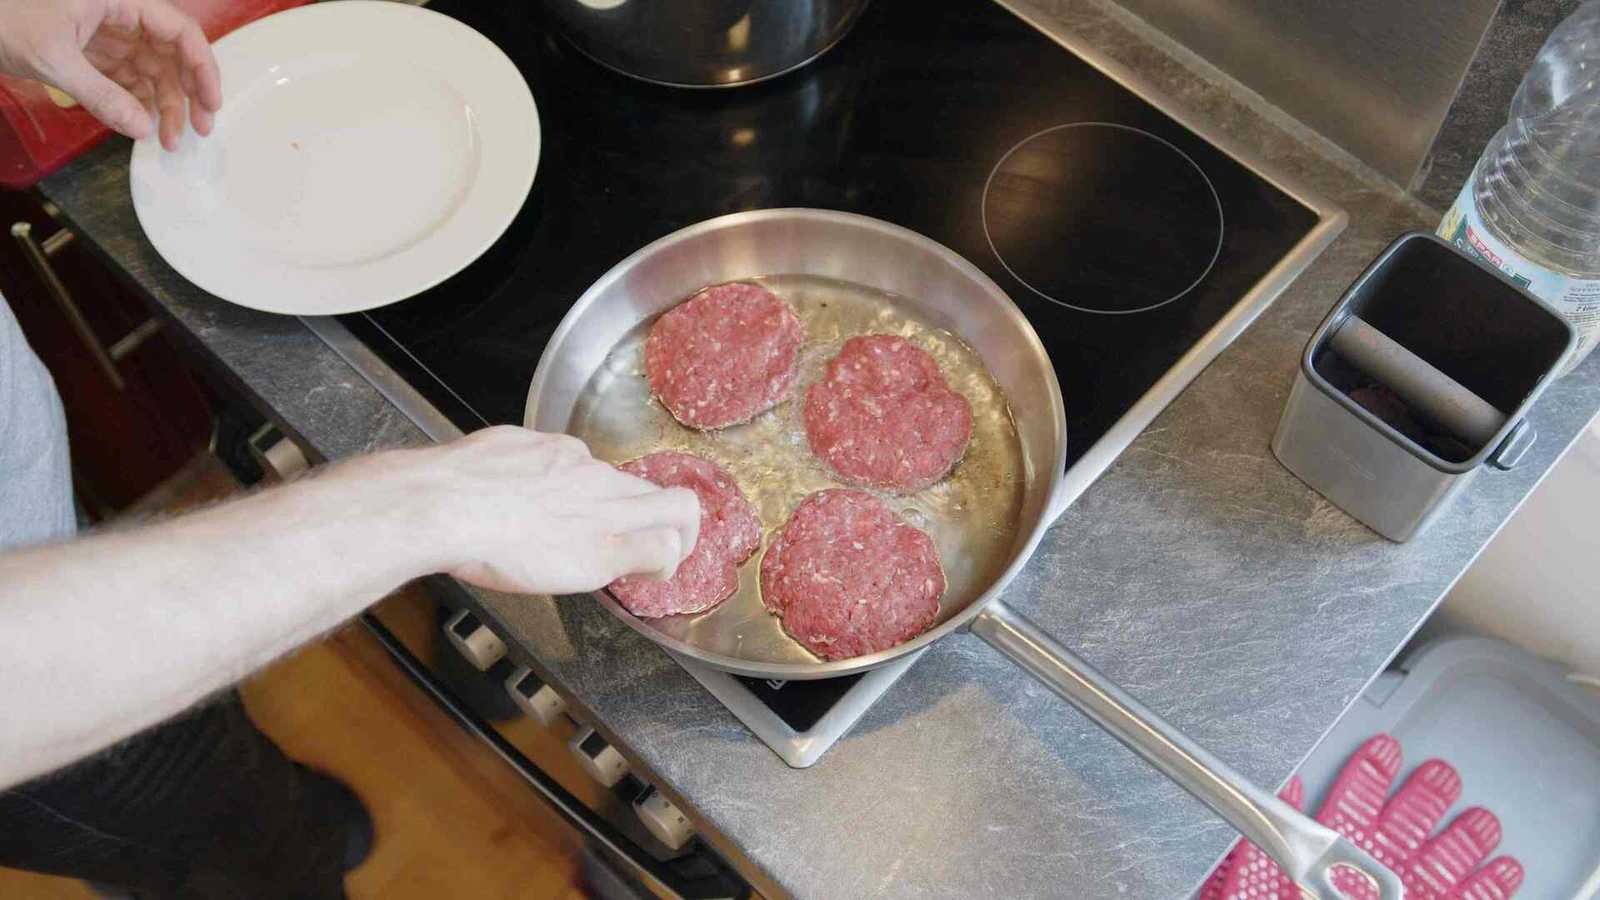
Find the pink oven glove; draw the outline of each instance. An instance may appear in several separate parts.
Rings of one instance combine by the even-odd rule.
[[[1476,806],[1460,813],[1441,834],[1429,837],[1462,792],[1459,774],[1449,764],[1435,758],[1422,763],[1391,798],[1388,793],[1401,768],[1400,743],[1386,734],[1370,738],[1344,766],[1315,818],[1343,835],[1403,878],[1407,900],[1508,900],[1523,881],[1523,868],[1516,859],[1502,855],[1479,867],[1501,840],[1499,820],[1487,810]],[[1198,900],[1294,900],[1300,892],[1263,851],[1241,840],[1202,887]],[[1376,889],[1355,873],[1336,869],[1334,883],[1350,900],[1376,900]],[[1298,808],[1302,790],[1298,780],[1293,778],[1280,797]]]

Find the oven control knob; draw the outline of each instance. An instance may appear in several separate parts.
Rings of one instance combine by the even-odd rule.
[[[650,833],[672,850],[681,850],[695,835],[695,829],[686,816],[652,786],[637,797],[633,804],[635,812]]]
[[[451,643],[480,671],[486,671],[506,655],[506,647],[503,641],[491,630],[470,609],[462,609],[446,622],[444,632]]]
[[[605,787],[614,787],[628,775],[629,767],[623,756],[592,728],[583,728],[569,743],[569,747],[582,768]]]
[[[505,686],[515,704],[544,727],[551,727],[564,718],[567,710],[566,701],[552,688],[544,683],[527,667],[517,667],[506,680]]]

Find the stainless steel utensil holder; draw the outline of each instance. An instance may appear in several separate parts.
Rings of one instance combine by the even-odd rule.
[[[1511,469],[1532,444],[1536,435],[1525,417],[1576,342],[1575,333],[1559,314],[1493,269],[1463,255],[1430,233],[1412,232],[1395,240],[1347,290],[1310,339],[1271,447],[1281,463],[1295,475],[1358,520],[1393,541],[1405,541],[1424,531],[1485,465]],[[1366,398],[1394,398],[1384,404]]]

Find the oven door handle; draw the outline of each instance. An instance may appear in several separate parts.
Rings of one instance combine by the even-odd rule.
[[[730,876],[696,878],[686,885],[645,850],[588,807],[538,767],[455,694],[426,667],[394,633],[370,612],[359,617],[363,625],[377,638],[401,669],[463,728],[488,745],[551,805],[553,810],[605,852],[606,856],[622,864],[630,875],[657,896],[679,900],[709,900],[713,898],[743,898],[751,895],[747,886],[733,884]]]

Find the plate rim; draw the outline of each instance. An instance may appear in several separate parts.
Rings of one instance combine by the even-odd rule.
[[[313,25],[299,24],[333,15],[344,17],[406,18],[426,29],[452,29],[460,39],[479,42],[490,55],[486,70],[501,66],[510,77],[505,80],[513,104],[526,110],[526,123],[521,130],[528,143],[526,167],[520,165],[515,186],[507,180],[504,191],[496,194],[517,198],[484,224],[481,235],[463,243],[460,250],[426,277],[409,279],[405,284],[382,285],[363,296],[347,299],[343,291],[329,292],[340,297],[313,305],[277,303],[278,291],[239,294],[238,282],[218,283],[209,272],[197,278],[183,247],[175,246],[170,225],[163,234],[162,221],[152,198],[141,199],[141,184],[150,185],[149,170],[160,163],[165,152],[154,138],[133,142],[129,166],[129,189],[136,217],[146,240],[172,269],[201,290],[231,304],[268,313],[288,315],[340,315],[366,311],[401,302],[442,283],[471,265],[505,234],[530,196],[542,154],[543,132],[532,88],[510,57],[495,42],[467,24],[436,11],[390,0],[342,0],[294,7],[252,21],[217,40],[212,46],[222,56],[230,45],[256,38],[266,29],[286,29],[289,35]],[[450,219],[470,210],[465,204],[450,215]],[[186,127],[185,140],[197,140]],[[416,246],[427,245],[426,236]]]

